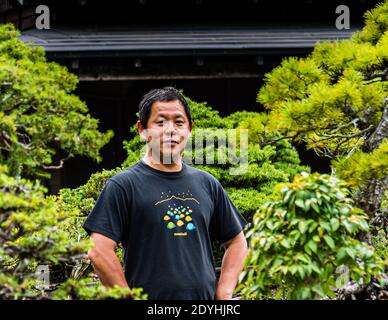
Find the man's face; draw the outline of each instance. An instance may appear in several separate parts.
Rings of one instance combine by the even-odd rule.
[[[181,154],[184,149],[191,132],[191,126],[183,106],[179,100],[170,101],[168,102],[158,101],[152,104],[150,116],[147,123],[147,129],[142,128],[140,122],[138,122],[139,131],[143,139],[147,140],[148,146],[152,148],[152,152],[160,155],[160,161],[171,163],[171,158],[176,159]]]

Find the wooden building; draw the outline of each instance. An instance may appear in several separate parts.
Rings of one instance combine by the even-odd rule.
[[[69,160],[62,170],[54,174],[50,187],[53,193],[63,186],[75,187],[85,182],[90,174],[104,168],[114,168],[126,158],[121,141],[130,137],[129,128],[135,121],[138,104],[143,94],[153,88],[171,85],[181,89],[194,100],[205,101],[225,115],[237,110],[249,110],[260,111],[261,107],[256,101],[256,95],[262,83],[263,75],[278,65],[284,56],[306,56],[318,41],[344,39],[349,38],[350,34],[361,27],[363,12],[373,7],[378,1],[336,1],[300,0],[288,1],[244,0],[234,1],[208,0],[147,0],[125,1],[68,0],[64,1],[0,0],[0,23],[11,21],[23,31],[21,39],[44,47],[48,58],[67,66],[69,70],[79,76],[80,82],[76,93],[88,104],[91,115],[101,120],[101,130],[114,129],[115,138],[100,151],[105,161],[98,165],[88,159],[78,158]],[[50,10],[50,30],[38,30],[35,26],[35,7],[43,2]],[[350,12],[350,29],[338,30],[335,25],[337,5],[348,5]],[[316,157],[299,146],[302,160],[317,170],[328,171],[328,160]]]

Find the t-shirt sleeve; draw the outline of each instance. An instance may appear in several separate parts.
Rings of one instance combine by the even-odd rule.
[[[128,220],[128,200],[126,196],[125,191],[122,186],[112,179],[108,179],[93,208],[83,225],[83,227],[89,235],[93,232],[99,233],[113,240],[117,243],[121,242]]]
[[[212,238],[218,240],[222,243],[229,241],[242,231],[247,223],[245,219],[234,205],[219,181],[216,181],[215,202],[214,212],[213,213],[210,224],[210,231]]]

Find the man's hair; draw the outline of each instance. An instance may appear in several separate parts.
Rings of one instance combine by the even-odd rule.
[[[178,100],[183,106],[189,121],[191,127],[191,110],[185,98],[176,88],[172,87],[165,87],[161,89],[154,89],[145,94],[139,105],[139,119],[141,124],[143,128],[147,128],[147,123],[150,116],[153,103],[160,101],[163,102],[168,102]]]

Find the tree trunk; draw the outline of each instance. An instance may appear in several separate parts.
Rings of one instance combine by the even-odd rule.
[[[366,141],[362,149],[363,152],[371,152],[377,148],[381,143],[384,139],[388,137],[388,98],[386,98],[385,101],[385,107],[383,111],[382,117],[376,129]]]
[[[372,222],[381,206],[382,201],[388,182],[388,175],[386,175],[379,179],[371,179],[365,182],[365,186],[356,192],[355,197],[356,205],[367,213]],[[379,146],[385,138],[388,138],[388,97],[385,100],[385,106],[381,120],[375,131],[372,134],[366,141],[362,149],[363,152],[371,152],[379,147]]]
[[[388,179],[388,175],[387,175],[380,179],[371,179],[366,181],[365,187],[356,192],[355,196],[356,204],[359,208],[363,209],[369,215],[370,219],[374,219],[377,212],[380,208],[383,198],[386,188],[387,190]]]

